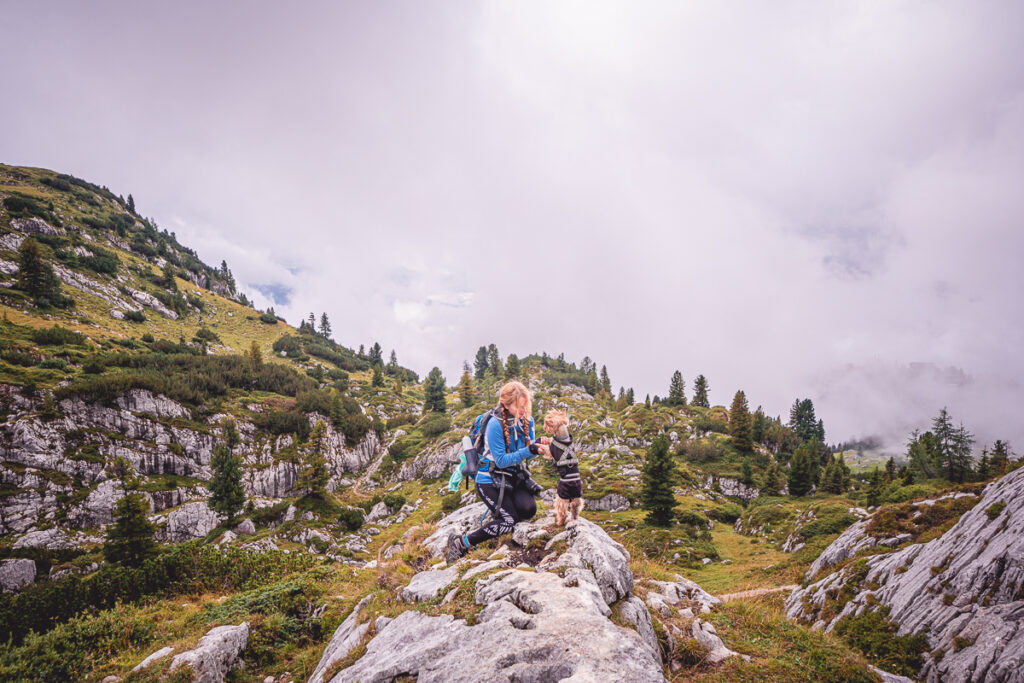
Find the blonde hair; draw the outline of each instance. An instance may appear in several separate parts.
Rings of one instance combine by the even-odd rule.
[[[552,432],[556,430],[561,426],[568,424],[568,416],[566,410],[551,409],[545,415],[543,424],[546,431]]]
[[[516,408],[519,414],[519,417],[525,420],[529,419],[532,413],[532,393],[525,385],[518,381],[509,381],[502,386],[498,395],[500,404],[507,409]]]

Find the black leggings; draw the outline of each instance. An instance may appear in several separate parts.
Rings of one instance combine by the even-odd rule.
[[[512,531],[516,522],[532,519],[536,513],[536,502],[532,494],[524,488],[506,486],[504,497],[498,510],[500,517],[496,518],[491,514],[491,521],[481,528],[468,534],[467,539],[470,545],[476,545],[487,540]],[[485,498],[489,509],[496,508],[500,492],[499,488],[492,484],[477,484],[480,495]]]

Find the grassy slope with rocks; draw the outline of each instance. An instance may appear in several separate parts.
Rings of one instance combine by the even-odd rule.
[[[221,270],[208,267],[151,222],[129,214],[119,198],[101,188],[44,170],[0,166],[0,199],[27,198],[0,207],[0,260],[17,264],[15,213],[35,215],[60,233],[39,237],[45,259],[62,273],[62,292],[75,302],[70,308],[37,308],[9,274],[0,293],[0,370],[8,425],[31,420],[59,426],[65,403],[47,406],[47,395],[111,401],[100,390],[122,386],[110,378],[129,377],[146,386],[138,364],[170,356],[184,365],[169,366],[178,380],[208,371],[206,358],[240,356],[255,342],[266,364],[278,365],[287,380],[262,389],[246,381],[219,380],[214,389],[183,393],[177,402],[189,410],[188,417],[134,415],[148,427],[181,430],[223,441],[222,417],[233,416],[245,437],[237,449],[250,473],[304,460],[308,429],[288,416],[330,412],[330,400],[346,398],[375,421],[354,426],[342,416],[337,427],[380,432],[380,443],[357,471],[333,473],[331,494],[313,498],[292,487],[279,496],[250,496],[255,534],[224,541],[229,525],[218,523],[198,541],[308,557],[311,563],[217,591],[199,581],[170,596],[156,590],[116,606],[88,612],[0,649],[0,673],[11,680],[65,677],[97,681],[108,675],[124,675],[146,655],[164,646],[191,648],[212,625],[250,621],[253,629],[237,681],[306,680],[332,632],[363,595],[374,594],[368,610],[375,616],[394,616],[409,608],[394,595],[418,571],[434,564],[420,544],[439,519],[454,447],[474,416],[491,405],[501,378],[476,380],[473,404],[463,406],[454,390],[447,392],[447,425],[421,413],[424,387],[402,368],[387,373],[383,387],[373,387],[367,358],[271,319],[240,303]],[[596,505],[612,493],[629,500],[629,509],[584,513],[629,549],[637,582],[682,574],[716,594],[792,584],[814,560],[813,551],[843,531],[833,511],[862,504],[858,498],[771,499],[754,506],[706,485],[705,475],[738,478],[749,456],[756,485],[774,456],[759,445],[754,457],[736,452],[728,435],[708,420],[724,424],[728,411],[659,404],[622,406],[596,399],[533,356],[524,363],[522,378],[536,393],[535,417],[552,407],[567,408],[581,450],[585,497]],[[730,646],[753,656],[753,662],[733,661],[716,670],[680,642],[677,660],[687,665],[666,675],[675,680],[761,680],[818,680],[844,666],[867,680],[863,661],[835,638],[786,622],[775,597],[727,604],[710,617]],[[73,437],[52,468],[25,465],[5,449],[0,500],[54,492],[62,509],[82,504],[97,486],[62,469],[69,461],[91,463],[98,473],[111,465],[115,451],[147,449],[165,456],[192,457],[182,444],[138,442],[97,429]],[[651,439],[661,432],[670,436],[681,476],[675,486],[680,521],[665,530],[647,527],[637,503],[644,456]],[[13,548],[23,531],[0,536],[0,555],[32,557],[41,571],[87,568],[101,561],[102,524],[74,529],[84,535],[74,547],[58,550]],[[780,549],[793,529],[748,535],[740,532],[759,511],[778,504],[787,509],[785,527],[809,504],[830,513],[804,550],[786,554]],[[153,471],[140,472],[143,492],[179,491],[184,499],[160,513],[171,514],[187,500],[201,500],[207,473],[198,468],[189,476]],[[368,511],[380,501],[389,509],[383,519],[352,530],[340,517],[347,508]],[[473,617],[472,601],[458,598],[445,606],[434,600],[413,609]],[[174,680],[166,661],[124,680]],[[117,257],[113,273],[82,264],[86,252]],[[44,344],[40,332],[56,325],[82,335]],[[20,595],[40,598],[59,582],[42,580]],[[556,482],[550,466],[535,466],[535,477],[547,488]],[[42,531],[63,526],[59,513],[30,527]],[[132,291],[144,293],[176,316],[137,302]],[[142,310],[144,322],[123,319],[129,310]],[[482,559],[495,550],[493,542],[473,552]],[[168,263],[175,270],[173,287],[162,277]],[[89,656],[67,657],[69,646]]]

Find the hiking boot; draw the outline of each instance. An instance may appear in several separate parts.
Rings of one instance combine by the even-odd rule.
[[[448,564],[453,564],[466,554],[469,549],[463,540],[461,536],[454,534],[450,534],[448,540],[446,551],[446,560]]]

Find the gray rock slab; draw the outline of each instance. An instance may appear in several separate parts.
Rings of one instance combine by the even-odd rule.
[[[415,575],[408,585],[401,592],[401,598],[408,602],[422,602],[436,598],[439,594],[458,578],[459,570],[458,566],[453,566],[440,570],[423,571]]]
[[[311,677],[308,679],[308,683],[323,683],[324,677],[328,670],[338,661],[343,659],[359,644],[369,628],[371,622],[359,623],[363,613],[372,596],[366,596],[358,603],[350,614],[335,631]]]
[[[0,561],[0,589],[4,592],[20,592],[25,586],[34,582],[36,575],[36,566],[34,561],[30,559],[8,559]]]
[[[215,627],[201,638],[196,648],[176,655],[172,662],[169,670],[173,671],[182,666],[190,666],[193,671],[193,683],[223,683],[227,674],[241,664],[240,654],[246,648],[249,632],[249,622],[244,622],[239,625],[230,625]]]

